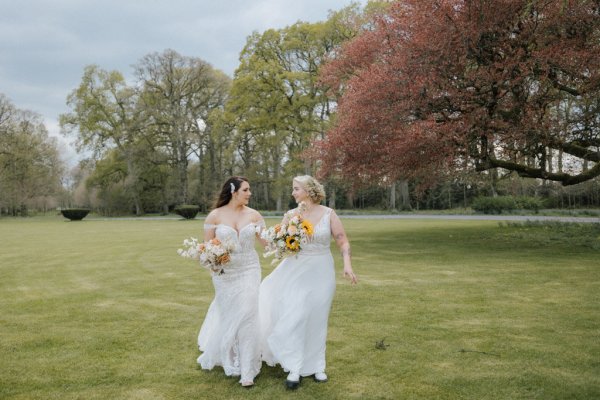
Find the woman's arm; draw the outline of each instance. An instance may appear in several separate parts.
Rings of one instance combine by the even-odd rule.
[[[268,242],[264,239],[263,239],[261,235],[262,233],[266,228],[266,224],[263,217],[262,216],[258,211],[256,211],[256,215],[254,217],[254,223],[255,223],[257,227],[256,232],[256,237],[263,248],[267,246]]]
[[[353,271],[351,263],[351,252],[350,245],[343,226],[341,221],[337,214],[332,209],[331,218],[331,231],[334,238],[341,252],[342,257],[344,266],[343,269],[343,273],[344,277],[348,277],[353,285],[357,283],[357,278]]]
[[[216,226],[218,223],[218,221],[215,210],[212,210],[206,218],[204,222],[204,241],[206,242],[214,238],[215,236]]]

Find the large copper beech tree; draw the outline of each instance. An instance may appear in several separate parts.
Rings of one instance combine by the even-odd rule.
[[[322,80],[340,95],[336,123],[322,142],[317,143],[317,157],[322,159],[324,172],[344,175],[356,179],[369,180],[416,176],[433,177],[444,171],[472,168],[481,171],[498,168],[516,172],[523,177],[540,178],[572,185],[600,176],[600,1],[535,0],[404,0],[395,3],[374,21],[371,27],[352,41],[325,67]]]

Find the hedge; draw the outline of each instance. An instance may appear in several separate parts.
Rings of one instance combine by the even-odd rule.
[[[61,214],[66,218],[72,221],[76,221],[81,220],[87,216],[90,211],[90,209],[77,208],[70,208],[68,209],[61,209]]]
[[[185,205],[180,205],[175,207],[174,212],[179,215],[186,219],[194,219],[198,213],[200,209],[200,207],[196,205],[189,205],[183,204]]]
[[[499,196],[495,197],[479,197],[475,198],[471,206],[474,210],[488,214],[500,214],[503,212],[509,212],[516,209],[531,210],[537,213],[543,204],[542,200],[538,198],[525,196],[516,197],[510,196]]]

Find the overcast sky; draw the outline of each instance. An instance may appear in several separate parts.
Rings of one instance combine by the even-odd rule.
[[[85,66],[95,64],[106,70],[118,70],[128,78],[132,77],[132,66],[147,54],[172,49],[185,56],[199,57],[231,76],[238,65],[238,57],[249,35],[254,31],[262,32],[271,28],[279,29],[299,21],[313,22],[325,20],[330,10],[338,10],[350,4],[351,0],[0,0],[0,92],[7,96],[17,108],[30,110],[41,114],[51,135],[59,137],[58,115],[68,111],[65,103],[67,95],[78,86]],[[65,149],[64,158],[72,166],[78,158],[67,144],[69,139],[59,138]],[[365,5],[368,0],[359,0],[360,4]]]

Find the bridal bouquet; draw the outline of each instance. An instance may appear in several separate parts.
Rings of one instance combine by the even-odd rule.
[[[267,245],[264,257],[274,256],[273,264],[287,256],[295,254],[301,250],[301,246],[309,242],[314,230],[312,224],[302,217],[303,205],[302,202],[297,209],[288,211],[285,215],[281,224],[277,224],[267,229],[262,231],[261,236],[267,243]]]
[[[197,239],[192,237],[183,241],[184,249],[178,249],[177,252],[180,256],[198,261],[204,267],[218,273],[219,275],[224,273],[224,267],[231,259],[230,253],[235,248],[234,244],[227,242],[222,242],[218,239],[214,238],[207,242],[199,243]]]

